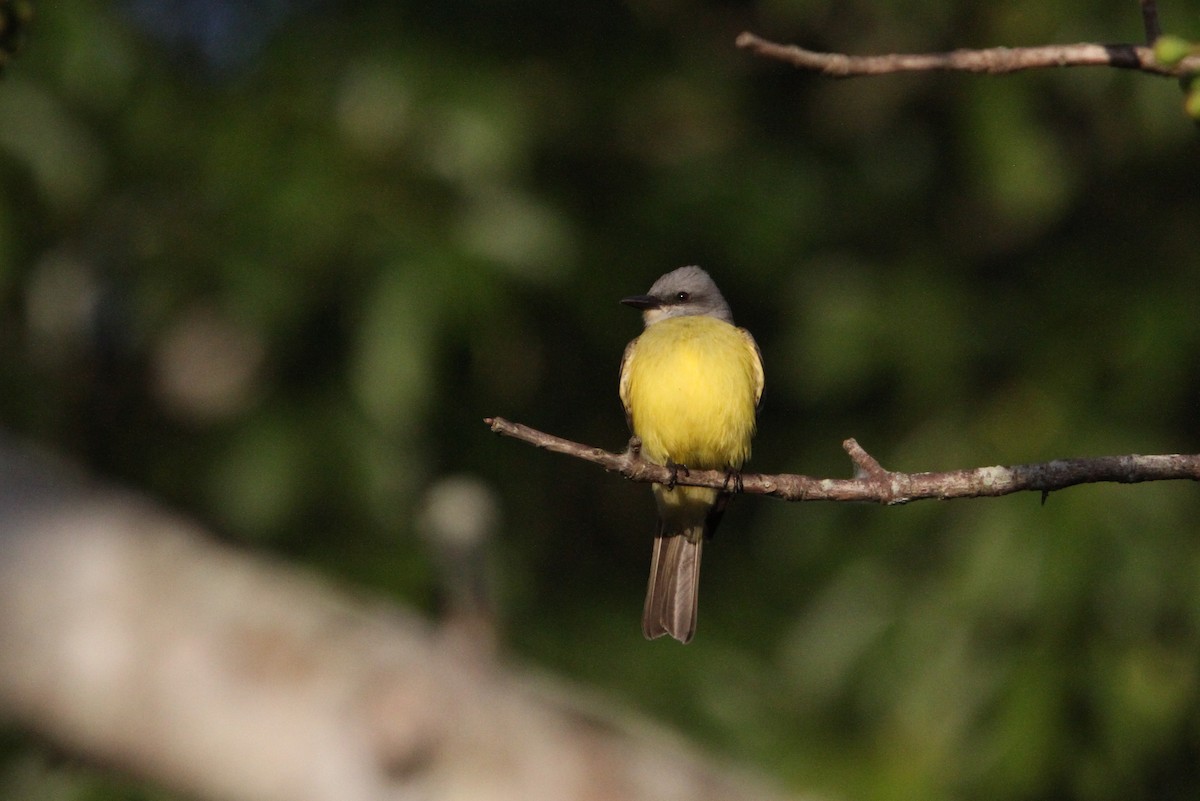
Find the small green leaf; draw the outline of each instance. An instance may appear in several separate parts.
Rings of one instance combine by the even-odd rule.
[[[1200,87],[1194,86],[1186,96],[1184,102],[1184,109],[1187,114],[1194,119],[1200,120]]]
[[[1165,35],[1159,37],[1154,43],[1154,55],[1156,60],[1166,66],[1173,66],[1177,64],[1190,54],[1195,47],[1193,43],[1178,36]]]

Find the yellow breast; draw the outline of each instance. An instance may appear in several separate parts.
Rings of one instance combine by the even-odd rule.
[[[707,316],[685,316],[666,319],[648,327],[638,339],[626,365],[623,398],[631,418],[633,431],[642,441],[642,453],[651,460],[662,463],[667,461],[698,468],[740,468],[749,457],[755,426],[755,412],[761,369],[755,347],[745,334],[726,322]]]

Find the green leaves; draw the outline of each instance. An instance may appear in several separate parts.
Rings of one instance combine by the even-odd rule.
[[[1157,60],[1167,66],[1176,66],[1189,56],[1200,54],[1200,45],[1178,36],[1165,35],[1158,38],[1154,44],[1154,55]],[[1187,115],[1200,122],[1200,73],[1193,72],[1181,78],[1181,85],[1185,94],[1184,110]]]
[[[1200,121],[1200,74],[1194,74],[1182,80],[1185,87],[1184,111],[1194,119]]]

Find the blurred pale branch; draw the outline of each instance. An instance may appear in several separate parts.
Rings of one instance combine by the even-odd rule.
[[[785,62],[799,68],[838,78],[892,74],[904,72],[959,71],[994,74],[1002,74],[1033,69],[1078,66],[1102,66],[1130,69],[1165,77],[1182,77],[1200,70],[1200,56],[1189,56],[1170,66],[1157,60],[1151,47],[1128,44],[1104,44],[1085,43],[1009,48],[962,49],[939,53],[856,56],[838,53],[812,51],[798,46],[774,43],[747,31],[736,38],[736,46],[761,56]]]
[[[993,466],[942,472],[903,473],[886,470],[852,438],[842,444],[854,464],[856,477],[849,479],[824,479],[792,474],[741,473],[736,479],[721,470],[673,470],[644,460],[637,454],[636,441],[622,454],[574,442],[499,418],[486,418],[485,423],[496,433],[522,440],[543,449],[588,461],[635,481],[700,486],[771,496],[790,501],[829,501],[874,502],[891,505],[926,499],[996,497],[1024,491],[1049,492],[1076,485],[1107,482],[1126,483],[1183,479],[1200,481],[1200,455],[1133,455],[1063,459],[1043,463],[1008,466]]]
[[[229,801],[389,801],[393,799],[629,799],[699,801],[731,798],[776,799],[778,794],[589,697],[588,691],[506,668],[459,631],[433,630],[411,612],[339,591],[309,574],[217,543],[195,526],[134,495],[96,486],[62,466],[0,439],[0,718],[38,732],[69,751],[201,799]]]

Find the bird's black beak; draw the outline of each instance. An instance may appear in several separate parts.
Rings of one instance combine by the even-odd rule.
[[[659,299],[649,295],[638,295],[621,299],[620,303],[642,310],[656,309],[662,305]]]

